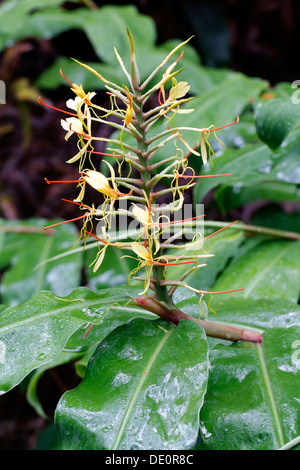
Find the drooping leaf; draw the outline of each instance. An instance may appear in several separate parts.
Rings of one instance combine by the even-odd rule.
[[[286,241],[266,241],[258,246],[239,257],[233,260],[229,267],[224,271],[211,290],[220,291],[243,288],[243,292],[232,293],[231,296],[239,296],[240,298],[265,299],[287,299],[297,302],[299,297],[300,287],[300,242]]]
[[[101,343],[89,363],[85,377],[78,387],[64,394],[59,403],[56,412],[56,423],[60,438],[60,446],[64,449],[100,449],[147,450],[156,449],[169,450],[189,448],[195,443],[199,421],[199,411],[202,405],[206,386],[208,368],[206,339],[202,328],[193,322],[186,320],[182,321],[175,327],[164,321],[153,322],[137,320],[116,330]],[[179,348],[180,343],[185,347]]]
[[[139,316],[153,319],[153,315],[141,309],[127,307],[129,289],[127,285],[125,288],[103,290],[95,293],[84,287],[76,289],[67,297],[61,298],[48,291],[39,292],[30,298],[27,302],[16,307],[9,307],[1,312],[0,339],[0,350],[1,354],[0,369],[0,393],[6,392],[18,384],[33,370],[48,363],[57,357],[63,349],[70,351],[80,352],[85,350],[93,344],[99,342],[116,327]],[[91,331],[91,335],[86,343],[83,337],[87,331],[86,327],[93,324],[97,325]]]
[[[267,450],[278,449],[296,437],[300,435],[300,416],[299,399],[300,377],[299,344],[300,326],[295,326],[288,328],[273,328],[264,333],[262,344],[239,343],[233,346],[218,345],[210,352],[210,360],[211,366],[207,393],[204,406],[201,411],[201,432],[203,441],[199,448],[215,450]]]

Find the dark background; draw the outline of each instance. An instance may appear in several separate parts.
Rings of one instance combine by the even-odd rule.
[[[75,49],[77,57],[83,60],[97,60],[86,37],[80,32],[69,31],[51,40],[25,39],[0,54],[0,77],[7,85],[7,104],[0,107],[0,217],[8,219],[23,219],[36,216],[50,218],[55,217],[72,218],[73,207],[60,205],[61,189],[55,185],[47,186],[43,177],[54,178],[63,174],[65,178],[76,178],[78,174],[66,173],[65,157],[73,143],[66,142],[56,114],[46,112],[35,102],[21,103],[17,100],[14,85],[19,78],[26,78],[29,84],[60,55],[72,56]],[[291,82],[300,78],[299,61],[299,48],[300,2],[295,0],[245,0],[185,1],[181,2],[166,1],[102,2],[94,0],[95,7],[105,4],[134,4],[140,12],[151,16],[156,23],[159,43],[174,38],[185,40],[193,34],[192,44],[198,51],[204,64],[216,68],[225,67],[267,80],[273,85],[281,81]],[[35,449],[36,438],[48,422],[37,416],[31,407],[27,404],[24,390],[18,387],[0,399],[0,449]],[[65,390],[76,385],[76,377],[67,365],[45,374],[38,387],[48,414],[52,417],[58,399]],[[54,105],[61,107],[69,96],[68,91],[62,86],[50,95]],[[67,9],[79,7],[66,2]],[[63,188],[65,197],[74,197]]]

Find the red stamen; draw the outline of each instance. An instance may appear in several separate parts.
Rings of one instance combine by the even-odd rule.
[[[90,150],[87,151],[90,153],[92,153],[106,156],[110,156],[114,157],[125,158],[121,155],[117,155],[109,153],[102,152]]]
[[[201,178],[218,177],[227,176],[231,176],[231,174],[225,174],[209,175],[199,175],[195,176],[191,175],[179,175],[178,173],[177,177],[182,178]]]
[[[47,184],[58,183],[75,183],[84,182],[84,179],[74,180],[65,180],[63,181],[59,180],[55,180],[51,181],[46,178],[44,178]]]
[[[179,57],[176,61],[176,63],[183,57],[184,53],[184,51],[182,51]]]
[[[199,290],[198,292],[201,294],[212,294],[210,295],[217,294],[223,294],[235,292],[246,290],[244,288],[240,288],[240,289],[231,290],[227,291],[221,291],[217,292],[203,291]]]
[[[211,237],[215,235],[223,230],[224,230],[234,224],[238,222],[239,221],[236,221],[222,228],[210,235],[202,239],[204,240],[202,241],[206,240]]]
[[[91,330],[93,328],[94,324],[92,325],[91,326],[87,331],[83,337],[82,339],[85,339],[88,334]]]
[[[230,126],[238,123],[239,121],[239,116],[237,116],[236,121],[225,125],[221,127],[214,129],[214,131],[217,131]]]
[[[159,90],[158,99],[160,105],[162,106],[164,104],[161,99],[162,91],[162,86]]]
[[[43,102],[39,96],[39,100],[38,98],[40,104],[48,107],[55,110],[69,115],[72,116],[78,117],[78,115],[61,109],[59,108],[54,107],[48,104]]]
[[[93,234],[90,232],[86,231],[87,234],[97,239],[102,242],[106,245],[109,243],[107,242],[106,241],[101,239],[97,236]]]
[[[162,263],[155,261],[152,260],[152,264],[163,266],[167,266],[165,267],[171,266],[187,264],[196,263],[197,261],[198,260],[190,261],[183,262],[177,263]]]
[[[77,134],[78,135],[80,135],[90,140],[92,139],[92,137],[84,133],[81,133],[72,129],[72,123],[70,123],[69,128],[69,130]]]
[[[65,221],[60,222],[55,224],[44,227],[43,228],[44,230],[48,230],[46,229],[50,228],[63,224],[79,220],[87,216],[88,214],[89,216],[89,213],[85,213],[85,214],[76,218]]]
[[[61,68],[60,70],[60,73],[65,80],[67,81],[69,85],[73,88],[73,85],[63,73]]]
[[[67,202],[78,205],[80,206],[88,209],[90,210],[92,209],[88,206],[82,203],[81,203],[74,201],[69,200],[62,198],[62,201]]]

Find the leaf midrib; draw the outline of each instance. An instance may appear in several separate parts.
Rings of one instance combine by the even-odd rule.
[[[167,341],[175,329],[174,325],[163,337],[157,346],[155,350],[150,358],[146,367],[143,374],[142,374],[141,378],[137,384],[131,399],[126,410],[114,443],[112,446],[112,450],[117,450],[122,438],[124,431],[129,420],[133,409],[138,399],[141,390],[148,376],[148,374],[156,360],[160,352]]]
[[[280,447],[284,446],[284,439],[283,432],[276,404],[275,398],[273,392],[271,383],[268,372],[264,354],[263,343],[257,345],[258,356],[261,367],[262,375],[265,383],[265,387],[269,400],[271,411],[272,414],[278,441]]]

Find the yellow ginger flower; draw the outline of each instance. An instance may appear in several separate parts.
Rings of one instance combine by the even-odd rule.
[[[111,173],[111,184],[107,177],[98,171],[89,169],[82,172],[82,187],[80,192],[78,196],[75,201],[81,202],[84,196],[85,192],[86,182],[93,188],[97,191],[101,193],[105,196],[107,201],[111,201],[113,207],[114,202],[121,197],[126,197],[132,194],[133,190],[126,194],[120,192],[115,182],[115,175],[113,167],[107,162],[104,162],[109,166]]]

